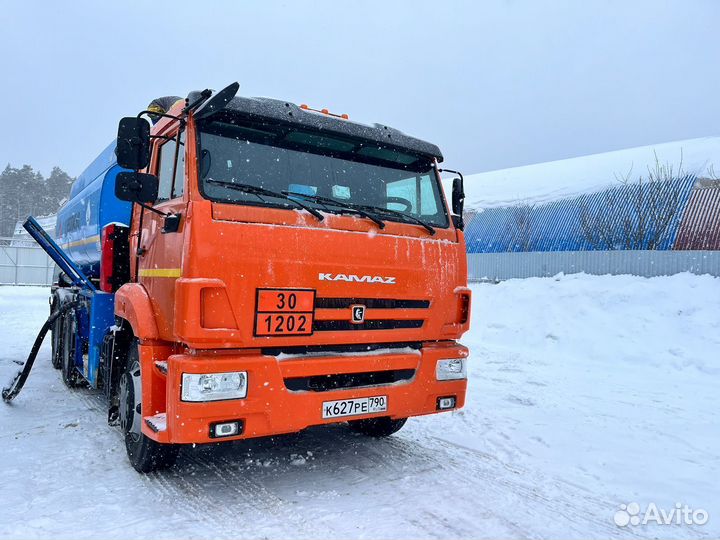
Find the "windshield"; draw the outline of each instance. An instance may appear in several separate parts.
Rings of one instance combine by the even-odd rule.
[[[205,197],[215,201],[239,204],[263,205],[298,208],[282,196],[283,191],[298,199],[304,194],[303,202],[324,211],[343,212],[342,207],[323,204],[317,199],[328,198],[347,204],[388,210],[382,213],[382,220],[405,221],[400,213],[438,227],[448,227],[448,221],[434,167],[428,158],[321,134],[278,127],[237,125],[226,122],[214,122],[201,128],[199,137],[200,153],[200,187]],[[237,185],[261,187],[266,192],[248,189],[239,190]],[[235,187],[224,187],[222,183],[235,184]]]

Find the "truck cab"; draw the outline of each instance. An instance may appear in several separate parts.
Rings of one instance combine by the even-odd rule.
[[[100,273],[104,275],[105,293],[113,295],[113,321],[106,331],[98,372],[123,430],[131,463],[142,472],[172,464],[179,445],[295,433],[310,426],[342,422],[364,434],[382,436],[398,431],[409,417],[457,409],[465,404],[467,349],[457,341],[468,330],[470,297],[461,220],[448,209],[437,165],[444,159],[438,147],[385,126],[358,124],[344,117],[273,99],[234,97],[213,108],[210,102],[191,108],[203,95],[192,93],[163,113],[146,135],[123,136],[122,122],[117,145],[119,173],[115,190],[116,198],[133,204],[128,224],[109,223],[100,235]],[[143,164],[126,157],[146,153]]]

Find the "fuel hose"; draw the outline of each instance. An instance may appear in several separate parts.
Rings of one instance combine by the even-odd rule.
[[[52,313],[43,325],[39,333],[36,338],[29,355],[24,365],[16,374],[8,386],[2,390],[2,400],[9,404],[20,392],[24,386],[27,379],[32,368],[38,352],[47,333],[58,318],[75,305],[72,301],[60,307],[57,311]]]

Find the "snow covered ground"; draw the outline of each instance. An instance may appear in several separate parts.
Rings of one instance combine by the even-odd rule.
[[[9,406],[0,403],[0,538],[127,538],[336,537],[357,538],[620,537],[699,538],[720,537],[720,413],[716,404],[720,379],[720,279],[683,274],[671,277],[647,278],[578,275],[474,285],[473,330],[463,341],[471,347],[470,394],[464,411],[411,420],[399,434],[384,440],[362,439],[339,426],[273,439],[183,450],[175,469],[142,477],[129,467],[118,430],[106,426],[103,400],[86,390],[67,391],[50,364],[46,345],[23,393]],[[0,382],[8,379],[25,357],[36,332],[48,313],[46,289],[0,287]],[[621,505],[636,502],[643,510],[650,502],[669,512],[678,502],[710,514],[705,526],[615,525],[613,517]]]

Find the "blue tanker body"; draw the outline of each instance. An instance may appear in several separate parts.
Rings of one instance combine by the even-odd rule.
[[[121,223],[126,225],[130,223],[132,203],[116,199],[114,192],[117,174],[126,170],[117,165],[115,151],[116,142],[113,142],[94,160],[72,185],[69,199],[60,209],[57,216],[56,235],[58,243],[75,263],[91,278],[98,278],[100,271],[100,237],[103,227],[111,223]]]

